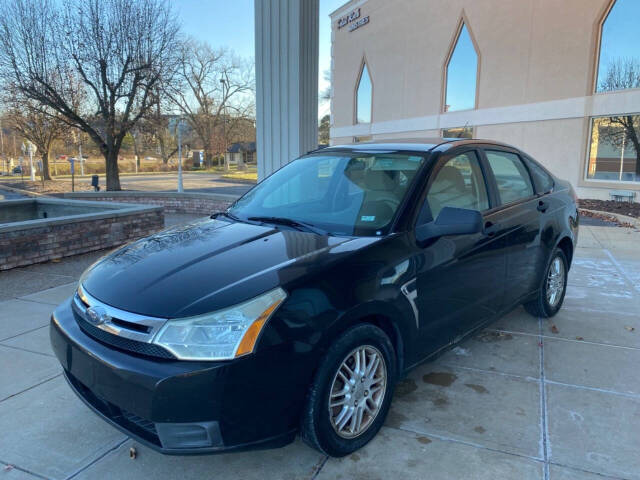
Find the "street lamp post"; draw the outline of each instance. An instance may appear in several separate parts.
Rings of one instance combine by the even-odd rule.
[[[81,170],[81,176],[84,176],[84,161],[82,151],[81,134],[79,134],[79,159]]]
[[[33,145],[29,140],[28,145],[28,149],[30,164],[30,179],[33,183],[35,180],[35,174],[33,162]]]
[[[228,162],[226,158],[227,149],[226,128],[226,97],[225,88],[227,87],[227,83],[225,79],[221,77],[220,82],[222,84],[223,96],[223,100],[222,98],[223,104],[223,152],[224,170],[228,172],[229,166]]]
[[[182,152],[181,135],[182,117],[180,117],[178,121],[177,130],[178,128],[178,185],[178,192],[183,192],[183,186],[182,163]]]
[[[7,164],[6,158],[4,154],[4,136],[2,126],[0,121],[0,158],[1,156],[4,162],[4,170],[7,170],[7,167],[6,162]]]

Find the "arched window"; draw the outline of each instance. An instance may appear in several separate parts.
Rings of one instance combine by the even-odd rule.
[[[356,123],[371,123],[372,113],[372,83],[366,62],[363,62],[362,68],[360,74],[356,91]]]
[[[638,47],[638,32],[637,23],[640,16],[640,0],[615,0],[606,14],[601,25],[600,40],[600,46],[596,87],[596,92],[611,91],[633,88],[640,88],[640,51]]]
[[[476,108],[476,89],[478,70],[478,54],[467,26],[463,20],[459,27],[456,39],[446,65],[446,89],[444,111],[463,110]]]

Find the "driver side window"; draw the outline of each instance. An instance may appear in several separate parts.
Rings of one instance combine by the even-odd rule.
[[[451,207],[483,211],[489,208],[487,189],[476,152],[470,151],[458,155],[449,159],[435,172],[433,180],[430,184],[425,203],[419,219],[419,223],[426,223],[436,218],[444,207]]]

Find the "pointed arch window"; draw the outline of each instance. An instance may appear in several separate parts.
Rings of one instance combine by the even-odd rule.
[[[477,50],[465,21],[461,21],[453,48],[448,58],[446,66],[446,86],[444,112],[448,111],[474,109],[476,106],[476,91],[478,72],[479,58]]]
[[[596,92],[612,91],[633,88],[640,88],[640,52],[637,41],[637,20],[640,16],[640,0],[614,0],[601,23],[600,40],[600,46],[596,86]]]
[[[356,91],[356,123],[371,123],[372,115],[372,83],[368,67],[366,62],[363,62]]]

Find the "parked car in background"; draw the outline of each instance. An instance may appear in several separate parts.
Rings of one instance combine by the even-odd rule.
[[[305,442],[330,456],[343,456],[360,448],[373,438],[385,420],[397,381],[412,367],[435,355],[522,303],[534,317],[553,317],[562,306],[580,222],[574,193],[569,183],[555,177],[525,153],[506,145],[489,141],[433,139],[416,142],[361,144],[329,147],[293,161],[253,188],[224,212],[187,226],[176,227],[118,249],[85,271],[75,294],[56,309],[51,320],[51,343],[69,384],[85,403],[112,425],[155,449],[168,454],[204,453],[282,446],[300,432]]]
[[[12,169],[12,174],[15,175],[22,175],[23,173],[23,169],[21,166],[17,166]]]

